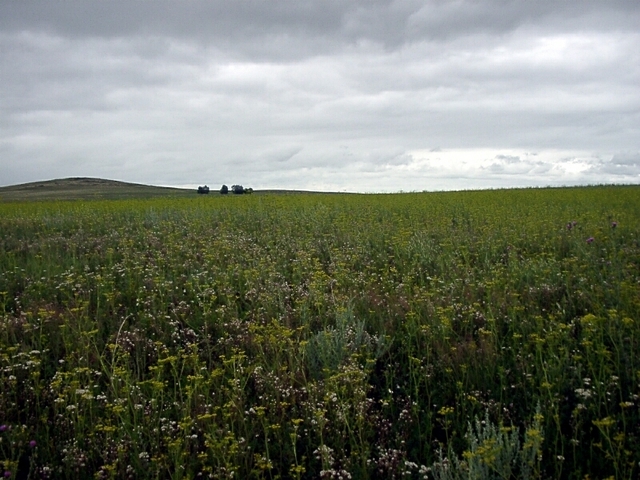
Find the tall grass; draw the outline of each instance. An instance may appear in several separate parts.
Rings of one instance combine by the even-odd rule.
[[[581,188],[386,195],[264,196],[13,204],[0,205],[0,474],[33,478],[567,478],[636,478],[640,459],[640,366],[636,357],[640,350],[640,190],[636,187]]]

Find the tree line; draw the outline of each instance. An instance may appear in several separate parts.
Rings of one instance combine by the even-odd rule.
[[[249,194],[253,193],[253,188],[245,188],[241,185],[234,185],[230,188],[226,185],[223,184],[218,193],[225,195],[229,193],[238,194]],[[199,186],[197,190],[198,194],[210,194],[210,188],[206,185],[202,186]]]

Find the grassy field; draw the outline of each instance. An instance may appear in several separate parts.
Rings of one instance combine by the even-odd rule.
[[[379,195],[300,195],[200,196],[100,201],[0,203],[0,475],[22,478],[250,478],[633,479],[640,473],[640,187],[591,187],[577,188]]]

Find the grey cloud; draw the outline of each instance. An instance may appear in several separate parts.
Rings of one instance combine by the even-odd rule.
[[[629,180],[633,180],[637,181],[640,180],[640,166],[633,166],[619,165],[607,163],[594,170],[600,173],[615,177],[622,177],[629,178]],[[624,178],[618,178],[617,181],[623,180],[624,182]]]
[[[543,165],[531,165],[525,164],[515,165],[507,163],[493,163],[486,167],[482,167],[480,168],[485,169],[492,173],[498,174],[509,175],[530,175],[536,173],[543,173],[544,171],[540,171],[540,167]]]
[[[283,55],[289,50],[295,52],[295,38],[326,38],[323,42],[331,43],[330,37],[334,36],[341,25],[343,15],[355,6],[355,2],[328,1],[324,2],[304,1],[219,1],[196,0],[185,2],[166,0],[133,2],[120,0],[104,2],[88,2],[81,0],[72,0],[63,2],[17,1],[2,2],[0,9],[0,27],[6,31],[38,30],[67,37],[90,37],[113,38],[144,36],[192,39],[205,43],[214,42],[236,52],[246,48],[247,54],[259,54],[264,51],[264,43],[255,40],[268,38],[277,44],[279,39],[285,39]],[[298,42],[308,47],[307,42]]]
[[[604,9],[602,3],[595,0],[579,2],[560,2],[548,0],[534,1],[505,1],[499,0],[486,2],[462,1],[441,1],[429,2],[410,17],[410,28],[418,35],[441,38],[450,38],[457,35],[475,35],[479,33],[500,35],[524,26],[545,25],[547,29],[574,27],[586,27],[597,30],[610,23],[614,23],[620,28],[634,29],[638,18],[637,6],[631,1],[608,2]]]
[[[549,162],[540,160],[534,155],[526,154],[522,156],[518,155],[499,154],[494,156],[489,165],[480,167],[480,171],[487,171],[494,174],[516,176],[534,178],[548,174],[555,168],[563,169],[562,163],[569,163],[573,161],[573,158],[566,158],[555,165]]]
[[[545,175],[553,171],[556,167],[556,165],[550,163],[544,162],[536,162],[533,166],[528,173],[532,175],[539,176]]]
[[[404,153],[400,153],[402,154],[397,154],[390,158],[388,158],[384,164],[388,166],[405,166],[409,165],[415,161],[412,155]]]
[[[269,46],[281,47],[280,58],[331,52],[347,43],[373,42],[388,48],[423,40],[447,40],[453,37],[482,34],[501,35],[527,25],[547,25],[556,28],[586,28],[598,30],[609,24],[615,24],[617,28],[635,29],[638,24],[638,9],[635,1],[607,1],[558,2],[550,0],[528,1],[453,1],[435,0],[427,1],[407,0],[403,1],[377,0],[362,2],[354,0],[303,0],[281,1],[250,0],[226,1],[193,0],[188,2],[157,0],[150,2],[134,2],[119,0],[104,2],[87,2],[83,0],[68,0],[64,2],[23,1],[3,1],[0,7],[0,26],[4,31],[41,30],[65,36],[90,37],[168,36],[197,39],[206,43],[215,42],[237,52],[244,51],[248,55],[265,55],[278,56],[278,50]],[[266,38],[268,42],[255,42]]]
[[[273,162],[279,164],[288,163],[298,154],[303,150],[303,146],[293,146],[289,147],[283,147],[278,149],[265,152],[259,155],[259,159],[262,159],[269,163]]]
[[[613,180],[634,178],[640,131],[640,5],[637,1],[585,2],[529,1],[395,1],[377,0],[217,1],[89,2],[83,1],[37,2],[28,0],[0,2],[0,184],[28,181],[35,176],[98,176],[175,185],[233,177],[254,185],[348,185],[353,189],[377,189],[387,181],[417,189],[455,187],[455,179],[466,178],[462,185],[513,185],[587,181],[605,174]],[[493,149],[480,166],[446,164],[428,169],[412,151],[435,147],[432,156],[454,149]],[[612,161],[563,159],[568,149],[593,152]],[[558,151],[556,158],[543,157],[548,150]]]
[[[413,163],[414,159],[412,155],[396,150],[391,150],[387,148],[379,148],[364,155],[360,154],[358,155],[359,171],[376,172],[387,171],[391,169],[406,167]]]
[[[640,152],[628,152],[619,152],[615,154],[608,160],[601,159],[589,168],[589,173],[596,175],[603,175],[607,178],[612,179],[617,179],[620,181],[635,181],[640,180]]]
[[[498,160],[502,161],[509,164],[518,163],[521,161],[519,156],[498,154],[500,155],[495,155],[495,159]]]
[[[640,152],[623,152],[614,154],[612,158],[610,163],[617,166],[631,166],[635,167],[640,166]]]

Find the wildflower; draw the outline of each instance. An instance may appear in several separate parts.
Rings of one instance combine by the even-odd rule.
[[[7,478],[11,477],[11,472],[9,471],[5,471],[4,473],[4,477]]]
[[[0,432],[3,432],[7,430],[7,425],[3,424],[4,425],[0,425]]]
[[[618,226],[618,222],[617,221],[613,221],[611,224],[611,228],[614,229]]]
[[[589,244],[593,242],[595,240],[594,237],[590,237],[585,241]]]
[[[38,443],[34,440],[31,440],[29,443],[30,448],[35,448],[37,444]]]

